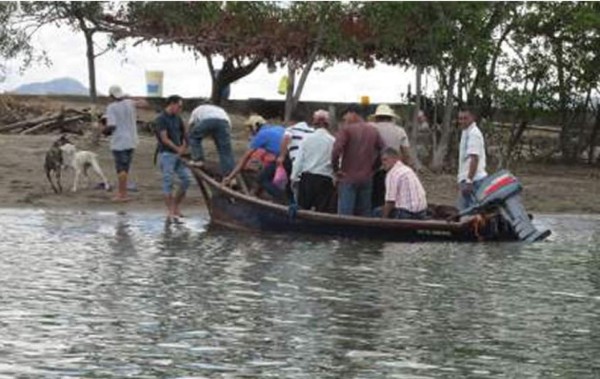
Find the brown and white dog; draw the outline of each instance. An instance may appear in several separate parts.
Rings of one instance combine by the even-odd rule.
[[[89,178],[87,172],[90,167],[100,176],[105,190],[110,190],[110,186],[97,161],[97,154],[89,151],[80,150],[78,151],[74,145],[68,142],[60,147],[63,157],[64,166],[73,169],[75,173],[72,189],[73,193],[77,191],[77,187],[80,175],[83,173],[87,186],[89,183]]]
[[[55,193],[59,193],[62,192],[61,179],[61,174],[63,166],[63,156],[62,151],[60,147],[66,144],[72,143],[63,135],[58,139],[56,140],[46,154],[44,164],[44,170],[47,178],[50,183],[52,188]],[[52,179],[52,174],[54,174],[56,185]]]

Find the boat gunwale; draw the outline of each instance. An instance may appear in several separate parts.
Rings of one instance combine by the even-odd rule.
[[[406,220],[375,218],[356,216],[349,216],[325,213],[308,210],[298,210],[295,217],[301,219],[323,222],[329,224],[366,225],[379,227],[387,229],[439,230],[453,232],[462,232],[468,230],[473,222],[472,216],[460,222],[435,220]],[[254,204],[282,214],[288,214],[290,209],[286,206],[277,204],[252,196],[241,193],[217,181],[208,175],[204,170],[194,167],[190,168],[195,177],[206,183],[216,190],[236,199]],[[210,209],[210,199],[206,198],[207,205]],[[202,191],[204,196],[209,196]],[[208,210],[212,215],[212,210]]]

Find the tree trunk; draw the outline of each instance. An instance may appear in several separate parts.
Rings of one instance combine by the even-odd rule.
[[[527,126],[530,121],[531,116],[535,102],[537,99],[537,93],[543,73],[538,73],[535,78],[528,102],[527,108],[521,112],[521,121],[516,129],[512,129],[505,155],[502,159],[503,164],[501,165],[508,169],[513,159],[514,148],[518,145]],[[525,88],[528,86],[525,83]]]
[[[252,73],[261,62],[261,59],[255,59],[245,65],[239,60],[232,58],[228,58],[224,61],[223,65],[218,74],[215,74],[216,71],[213,64],[211,55],[207,55],[206,58],[212,80],[211,99],[211,103],[217,105],[221,105],[223,99],[222,98],[223,89],[232,83]]]
[[[416,93],[415,106],[412,119],[410,133],[410,145],[411,143],[410,153],[414,168],[419,171],[421,170],[423,166],[420,159],[418,155],[417,148],[419,140],[418,135],[419,128],[418,121],[418,115],[421,110],[422,96],[422,82],[423,68],[421,65],[417,65],[416,70]]]
[[[441,134],[440,139],[434,151],[431,166],[431,170],[435,172],[441,172],[443,168],[449,149],[449,144],[451,140],[452,130],[451,121],[452,123],[452,117],[454,97],[453,92],[456,80],[456,69],[452,67],[449,74],[444,112],[443,121],[441,127]]]
[[[286,92],[286,98],[284,116],[284,121],[287,122],[291,121],[292,114],[295,108],[294,100],[295,80],[295,70],[292,63],[288,63],[288,78]]]
[[[594,160],[594,154],[596,146],[596,142],[600,129],[600,105],[598,105],[596,111],[596,118],[593,130],[592,131],[590,139],[590,143],[588,153],[588,163],[591,164],[595,163]]]
[[[95,57],[93,41],[93,32],[87,29],[82,29],[84,33],[86,44],[86,53],[88,68],[89,89],[89,93],[91,102],[95,104],[97,101],[96,76],[95,65]]]

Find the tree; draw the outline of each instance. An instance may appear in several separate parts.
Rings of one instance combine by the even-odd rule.
[[[90,99],[94,104],[97,100],[96,77],[95,59],[115,46],[112,41],[104,48],[100,52],[96,52],[96,48],[94,42],[94,34],[105,31],[101,24],[102,18],[108,6],[106,2],[53,1],[55,2],[30,2],[23,5],[24,14],[21,21],[25,23],[27,28],[32,28],[36,30],[41,26],[46,24],[67,25],[78,31],[82,32],[86,43],[86,55],[88,67],[88,74]]]
[[[16,20],[19,11],[18,4],[14,2],[0,2],[0,57],[3,61],[0,64],[0,78],[4,79],[5,66],[4,61],[19,57],[23,57],[23,63],[22,67],[27,67],[37,56],[30,42],[30,37],[23,28],[18,27]]]

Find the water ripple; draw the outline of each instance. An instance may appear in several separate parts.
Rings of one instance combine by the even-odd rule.
[[[0,216],[3,233],[0,250],[0,377],[37,378],[93,377],[114,378],[231,378],[235,377],[324,378],[354,377],[360,378],[566,377],[595,378],[600,370],[600,329],[600,217],[544,216],[537,221],[555,231],[551,241],[538,244],[407,244],[207,231],[205,216],[192,217],[182,226],[166,228],[161,214],[6,210]]]

